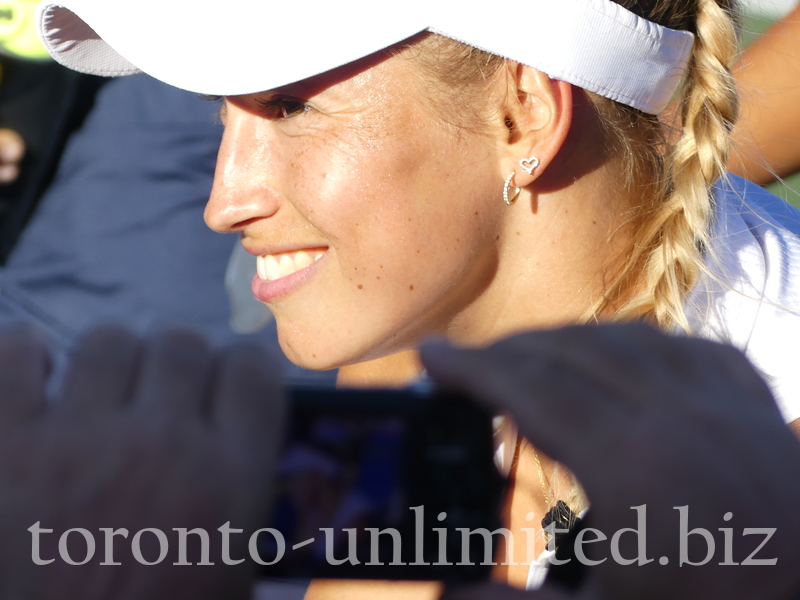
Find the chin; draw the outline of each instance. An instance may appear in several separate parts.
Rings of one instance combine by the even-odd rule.
[[[296,336],[282,335],[279,328],[278,338],[281,349],[289,360],[296,365],[302,368],[319,371],[325,371],[338,368],[359,361],[355,359],[348,360],[349,354],[340,346],[333,348],[321,340],[313,340],[313,336],[300,336],[300,339],[292,339]]]
[[[299,367],[310,370],[323,371],[338,368],[339,365],[329,359],[330,357],[314,352],[308,351],[299,351],[291,345],[281,342],[280,345],[282,350],[286,356],[291,362]]]
[[[282,350],[290,361],[301,368],[319,371],[331,370],[380,358],[409,348],[382,347],[381,345],[369,344],[357,345],[351,339],[349,344],[344,344],[341,336],[333,336],[333,339],[324,339],[305,332],[301,335],[296,332],[282,332],[279,326],[278,331],[278,340]]]

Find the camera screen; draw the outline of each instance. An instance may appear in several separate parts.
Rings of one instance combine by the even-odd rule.
[[[277,495],[274,502],[271,526],[282,534],[285,542],[284,568],[291,570],[327,564],[326,551],[338,561],[347,556],[349,536],[354,536],[359,547],[369,535],[368,528],[400,527],[408,509],[403,481],[404,461],[407,425],[402,417],[386,417],[322,415],[293,422],[276,470]],[[275,535],[261,535],[259,551],[265,560],[277,556],[278,550]]]
[[[266,525],[255,541],[265,577],[343,577],[401,579],[465,579],[484,575],[483,544],[475,542],[467,550],[476,560],[464,561],[461,531],[497,527],[502,483],[493,462],[491,415],[459,397],[402,390],[292,390],[291,417],[275,473],[276,493]]]

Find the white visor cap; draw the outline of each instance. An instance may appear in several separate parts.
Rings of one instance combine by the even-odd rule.
[[[375,53],[424,31],[432,31],[541,70],[552,78],[562,80],[651,114],[658,114],[666,107],[685,74],[694,40],[693,33],[668,29],[641,18],[609,0],[505,0],[501,8],[484,3],[447,0],[407,0],[403,2],[376,2],[372,0],[308,0],[298,3],[263,0],[227,0],[223,3],[200,0],[43,0],[39,6],[38,22],[43,43],[55,60],[74,70],[97,75],[116,76],[144,72],[171,85],[201,94],[227,96],[263,92],[317,75]]]

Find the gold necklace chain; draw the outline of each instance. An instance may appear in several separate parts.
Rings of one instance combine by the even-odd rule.
[[[538,455],[535,448],[531,445],[533,452],[533,456],[537,467],[538,475],[544,499],[546,507],[549,507],[550,503],[550,499],[549,494],[547,490],[548,487],[545,483],[545,479],[543,469],[540,462]]]

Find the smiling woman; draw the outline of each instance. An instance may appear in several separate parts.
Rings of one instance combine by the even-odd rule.
[[[224,97],[225,132],[205,221],[216,231],[238,234],[259,265],[252,292],[274,312],[282,348],[295,363],[317,369],[341,368],[342,378],[371,384],[414,379],[421,373],[410,352],[427,336],[440,335],[463,347],[483,346],[520,330],[598,321],[643,319],[663,328],[733,342],[768,376],[787,423],[800,417],[800,374],[777,340],[800,334],[800,217],[764,191],[723,172],[738,104],[730,72],[737,48],[735,3],[724,0],[509,0],[503,11],[463,6],[456,12],[438,2],[389,4],[378,21],[366,0],[317,4],[298,19],[294,6],[260,0],[232,0],[225,32],[211,15],[180,2],[117,0],[65,0],[41,4],[43,36],[53,56],[71,68],[116,76],[143,70],[181,88]],[[512,531],[530,526],[529,513],[543,516],[559,499],[582,503],[573,478],[507,430],[505,462],[515,480],[507,511]],[[521,586],[534,586],[541,577],[539,564],[506,566],[497,576]],[[314,585],[308,597],[358,597],[356,584]],[[682,124],[673,132],[663,117],[672,99]],[[434,592],[383,587],[384,598]],[[151,20],[145,4],[160,16]],[[360,590],[374,598],[375,587]]]
[[[221,149],[214,189],[206,210],[207,224],[219,232],[241,232],[243,244],[266,268],[253,285],[254,294],[272,308],[283,348],[294,362],[315,368],[330,368],[366,360],[413,347],[425,335],[448,332],[460,324],[466,335],[492,287],[500,284],[496,268],[503,243],[499,236],[505,205],[497,202],[500,142],[509,134],[501,119],[492,136],[443,121],[425,98],[425,83],[407,49],[341,78],[330,78],[327,87],[310,93],[307,84],[294,84],[273,93],[231,97],[226,100],[226,132]],[[287,101],[284,93],[306,99]],[[278,279],[265,271],[270,263]]]

